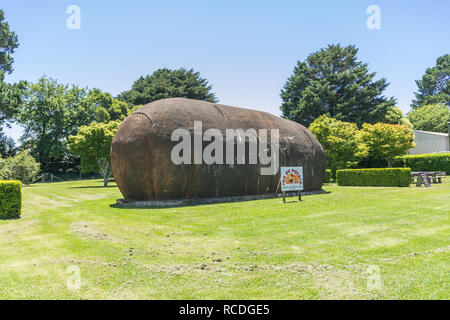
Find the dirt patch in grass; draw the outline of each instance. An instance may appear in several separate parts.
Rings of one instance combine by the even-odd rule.
[[[75,222],[77,223],[72,223],[70,226],[70,231],[77,235],[79,237],[85,239],[91,239],[108,241],[112,242],[116,242],[117,241],[113,237],[106,233],[99,231],[94,227],[98,227],[94,224],[86,222]]]
[[[431,250],[422,251],[414,252],[407,254],[397,256],[389,258],[381,258],[375,259],[373,260],[386,261],[391,261],[408,258],[418,256],[420,256],[432,254],[446,253],[450,252],[450,245],[448,246],[442,247]]]
[[[216,276],[225,275],[231,276],[244,273],[250,274],[255,273],[285,273],[298,274],[299,277],[311,278],[321,293],[321,297],[326,299],[353,298],[371,298],[371,292],[363,292],[357,289],[354,283],[356,281],[364,282],[364,272],[354,272],[350,270],[356,268],[340,269],[327,264],[321,264],[315,263],[311,264],[301,263],[295,263],[283,265],[261,264],[227,263],[213,262],[193,265],[187,264],[167,265],[153,264],[155,265],[138,264],[151,272],[162,273],[175,277],[186,273],[190,274],[194,273],[199,275],[205,273],[211,275],[216,273]]]

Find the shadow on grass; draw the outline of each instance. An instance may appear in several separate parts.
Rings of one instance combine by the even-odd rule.
[[[0,216],[0,221],[6,221],[17,220],[21,219],[21,216],[14,216],[16,217],[1,218]]]
[[[117,188],[117,186],[105,186],[107,187],[103,186],[80,186],[76,187],[70,187],[70,189],[79,189],[94,188]]]
[[[154,207],[146,206],[125,206],[115,203],[108,205],[112,208],[120,209],[133,210],[142,210],[147,209],[145,210],[152,209],[160,210],[164,209],[177,208],[181,206],[172,206],[162,207],[152,206]]]
[[[194,203],[185,203],[170,205],[159,206],[141,205],[135,204],[137,205],[130,205],[118,203],[114,203],[109,205],[110,207],[120,209],[165,209],[185,207],[195,207],[202,206],[217,205],[231,203],[243,203],[255,201],[270,200],[276,199],[280,199],[281,204],[282,202],[282,194],[277,194],[277,196],[265,198],[255,199],[235,199],[229,200],[223,199],[223,201],[203,202],[201,198],[196,200],[201,202]],[[296,203],[302,201],[294,200],[289,200],[284,203]],[[322,192],[315,195],[322,194],[330,194],[330,191],[326,191],[322,189]],[[286,195],[286,198],[299,197],[295,194]],[[310,196],[312,194],[302,194],[302,198],[306,196]]]

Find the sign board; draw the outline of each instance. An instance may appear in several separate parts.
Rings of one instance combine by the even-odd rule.
[[[299,191],[303,190],[303,168],[301,167],[282,167],[280,168],[281,190],[282,192],[291,191]]]
[[[430,187],[430,182],[428,178],[428,174],[427,174],[423,172],[424,173],[419,173],[418,181],[418,185],[420,186],[423,181],[424,186],[426,187]],[[419,181],[420,178],[421,181]]]

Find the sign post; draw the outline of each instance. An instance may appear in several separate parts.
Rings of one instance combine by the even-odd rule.
[[[303,167],[280,167],[281,190],[283,195],[283,201],[285,204],[285,195],[286,191],[298,191],[298,201],[301,201],[301,192],[303,189]]]

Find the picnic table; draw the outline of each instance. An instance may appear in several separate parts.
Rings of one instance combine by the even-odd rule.
[[[412,178],[414,182],[417,186],[421,186],[422,182],[426,185],[426,181],[427,181],[430,183],[442,183],[442,179],[446,177],[446,172],[440,171],[422,171],[420,172],[411,172]],[[426,178],[426,180],[425,182],[424,180],[423,182],[424,178]]]

